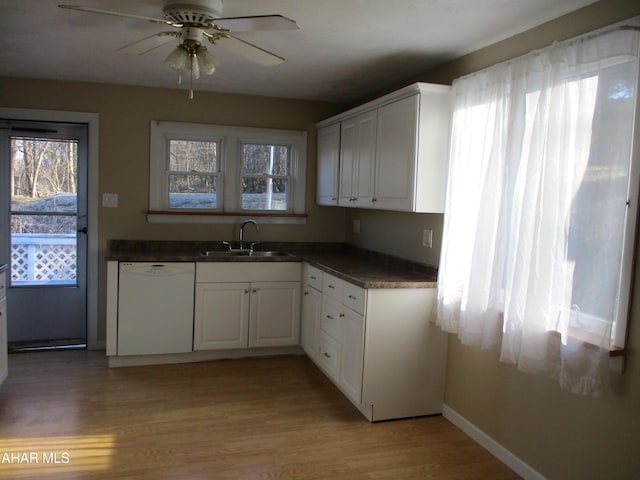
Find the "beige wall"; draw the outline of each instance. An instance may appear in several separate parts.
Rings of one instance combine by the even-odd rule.
[[[627,370],[616,382],[614,393],[606,398],[585,398],[560,391],[555,382],[545,378],[520,373],[512,366],[499,363],[497,352],[484,352],[462,346],[454,336],[450,337],[445,401],[453,409],[549,479],[571,480],[640,478],[640,360],[637,355],[640,348],[640,275],[636,275],[633,291]],[[474,53],[426,74],[422,80],[448,83],[454,78],[547,45],[553,41],[568,38],[640,14],[640,1],[605,0],[506,41]],[[404,230],[420,230],[423,222],[398,217],[397,229]],[[392,228],[384,219],[385,228]]]
[[[309,220],[305,227],[264,227],[263,239],[347,241],[364,247],[433,265],[438,263],[443,215],[419,215],[348,209],[316,207],[313,199],[315,192],[315,122],[339,112],[342,108],[327,104],[196,92],[196,101],[188,102],[184,91],[8,79],[0,79],[0,106],[96,112],[100,114],[100,192],[119,193],[120,208],[113,210],[100,208],[100,246],[102,254],[109,238],[222,240],[235,234],[231,226],[172,226],[147,224],[144,216],[148,195],[148,150],[149,120],[154,119],[309,130],[308,204]],[[633,302],[627,371],[620,379],[614,395],[604,399],[584,398],[562,392],[548,379],[518,373],[513,367],[499,363],[495,352],[481,352],[461,346],[456,339],[450,338],[446,398],[448,405],[544,475],[551,479],[618,479],[635,478],[640,470],[640,364],[637,353],[640,348],[640,302]],[[640,13],[640,3],[635,0],[605,0],[506,41],[486,48],[430,72],[415,80],[449,83],[454,78],[547,45],[553,41],[574,36]],[[425,227],[434,230],[434,249],[421,248],[422,231]],[[352,225],[355,218],[361,221],[361,234],[354,234]],[[634,299],[640,298],[640,277],[634,287]],[[100,280],[103,286],[105,269],[101,269]]]
[[[90,112],[99,114],[99,191],[89,193],[98,200],[104,192],[117,193],[119,197],[118,209],[99,208],[99,244],[100,258],[104,258],[109,239],[202,240],[223,240],[236,239],[237,225],[160,225],[147,223],[145,213],[148,209],[149,163],[149,132],[151,120],[158,120],[301,130],[308,132],[307,183],[307,224],[302,226],[262,225],[260,240],[323,241],[344,241],[344,214],[341,209],[323,208],[315,206],[316,135],[314,123],[340,111],[341,107],[334,104],[238,95],[208,93],[196,91],[194,101],[189,101],[185,90],[132,87],[99,84],[0,78],[0,107]],[[100,261],[98,339],[104,339],[105,297],[105,263]]]

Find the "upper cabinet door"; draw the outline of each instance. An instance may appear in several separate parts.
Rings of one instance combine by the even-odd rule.
[[[373,202],[375,208],[394,210],[410,211],[414,210],[417,150],[417,130],[419,107],[419,96],[415,95],[384,106],[378,110],[377,149],[375,173],[375,188]]]
[[[340,189],[339,204],[343,206],[371,208],[373,196],[373,178],[375,170],[377,111],[372,110],[344,120],[341,125],[340,170]]]
[[[317,169],[317,195],[316,200],[318,205],[338,205],[339,160],[340,148],[340,123],[338,122],[318,129],[318,146]]]

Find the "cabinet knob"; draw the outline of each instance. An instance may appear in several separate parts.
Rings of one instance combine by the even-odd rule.
[[[252,292],[252,293],[256,293],[257,291],[257,289],[253,289]]]
[[[248,288],[247,290],[246,288],[244,291],[245,294],[248,294],[249,292]]]
[[[308,291],[307,291],[306,291],[303,293],[305,296],[310,294],[309,293]]]
[[[342,313],[338,315],[340,316],[338,317],[342,318],[346,315]]]
[[[377,198],[373,198],[372,201],[373,203],[374,201],[374,203],[378,201],[378,199]]]

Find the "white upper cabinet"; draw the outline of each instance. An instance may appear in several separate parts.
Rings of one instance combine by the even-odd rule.
[[[444,207],[451,107],[450,86],[418,83],[318,123],[319,135],[325,130],[340,124],[339,155],[338,204],[342,206],[428,213],[443,213]],[[323,166],[321,157],[328,156],[326,147],[319,138],[319,177],[323,175],[323,192],[332,190],[326,183],[329,177],[321,170]],[[334,205],[326,202],[322,205]]]
[[[317,181],[317,192],[316,199],[318,205],[338,205],[339,153],[340,155],[340,123],[335,123],[318,129]]]

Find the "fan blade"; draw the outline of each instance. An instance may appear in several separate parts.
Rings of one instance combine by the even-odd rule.
[[[59,8],[68,9],[91,13],[95,13],[114,16],[143,20],[158,24],[171,26],[176,27],[181,27],[181,24],[176,24],[170,21],[162,19],[118,12],[77,5],[59,4],[58,6]]]
[[[274,54],[257,46],[229,35],[222,35],[209,37],[210,41],[216,45],[218,45],[244,57],[250,60],[265,66],[273,66],[278,65],[285,61],[285,59]]]
[[[166,31],[168,32],[163,32],[147,37],[118,49],[116,52],[126,54],[141,55],[161,46],[171,41],[180,35],[180,32],[176,32]]]
[[[299,28],[295,21],[281,15],[263,15],[261,16],[229,17],[223,18],[218,18],[214,20],[216,25],[232,32],[242,32],[258,30],[295,30]]]

